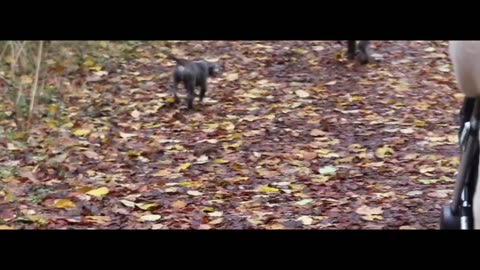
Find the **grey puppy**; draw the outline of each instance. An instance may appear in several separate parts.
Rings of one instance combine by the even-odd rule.
[[[217,77],[219,73],[219,67],[217,63],[206,61],[192,61],[184,59],[180,59],[174,56],[170,53],[166,52],[167,56],[175,61],[176,65],[173,72],[173,88],[175,103],[179,103],[179,98],[177,94],[178,84],[183,83],[183,84],[187,91],[187,102],[189,111],[193,108],[193,102],[195,95],[195,88],[200,86],[200,92],[199,99],[201,103],[207,90],[207,81],[209,77]]]

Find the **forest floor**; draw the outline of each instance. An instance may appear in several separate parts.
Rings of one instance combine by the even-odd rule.
[[[51,61],[47,90],[56,97],[37,109],[40,117],[28,132],[16,132],[15,123],[6,113],[13,105],[4,99],[0,104],[4,113],[0,117],[0,228],[195,229],[438,229],[440,208],[449,201],[453,188],[454,175],[458,167],[458,115],[462,99],[452,75],[446,42],[418,41],[372,41],[371,50],[378,63],[362,66],[344,59],[346,45],[333,41],[299,41],[251,42],[210,41],[206,42],[145,42],[123,51],[118,43],[101,42],[96,51],[83,59],[79,67],[70,70],[67,63]],[[195,98],[193,111],[187,112],[184,99],[176,106],[169,90],[174,62],[162,54],[165,45],[176,55],[192,59],[209,58],[219,62],[223,72],[219,77],[210,79],[206,97],[202,105]]]

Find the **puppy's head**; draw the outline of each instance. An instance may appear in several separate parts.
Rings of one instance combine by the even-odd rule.
[[[208,75],[211,77],[215,77],[219,76],[221,72],[220,71],[220,65],[218,63],[212,62],[207,62],[208,71]]]

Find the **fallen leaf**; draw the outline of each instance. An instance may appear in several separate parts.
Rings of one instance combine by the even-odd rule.
[[[24,85],[31,84],[33,82],[33,78],[30,76],[26,75],[22,75],[20,78],[20,84]]]
[[[306,98],[310,96],[311,95],[307,92],[303,90],[296,90],[295,93],[298,97],[302,98]]]
[[[156,173],[152,174],[152,176],[161,177],[169,176],[171,173],[170,171],[166,169],[161,169],[163,170],[160,170]]]
[[[450,195],[448,195],[449,191],[447,190],[437,190],[433,192],[427,194],[427,196],[437,198],[446,198]]]
[[[135,110],[131,112],[131,116],[134,118],[138,119],[140,116],[140,112],[137,110]]]
[[[365,205],[363,205],[357,209],[356,212],[357,214],[361,215],[361,218],[368,221],[372,221],[378,219],[380,220],[384,218],[382,216],[378,216],[380,215],[384,212],[383,211],[381,207],[374,207],[372,208]]]
[[[91,133],[91,130],[87,129],[76,129],[71,133],[75,136],[80,137],[85,136]]]
[[[187,191],[187,195],[188,194],[192,196],[199,196],[203,195],[203,193],[198,191],[193,191],[189,190],[191,191]]]
[[[126,139],[137,136],[137,134],[129,133],[119,132],[119,136],[124,139]]]
[[[267,193],[275,193],[279,192],[279,189],[271,187],[266,186],[262,186],[257,189],[258,192]]]
[[[208,213],[209,212],[213,212],[216,210],[212,207],[206,207],[202,209],[202,211]]]
[[[296,202],[295,205],[304,206],[313,202],[315,200],[311,199],[303,199],[303,200]]]
[[[145,215],[140,217],[139,220],[143,222],[149,222],[149,221],[151,222],[159,220],[162,217],[159,215],[155,215],[149,214],[151,215]]]
[[[204,164],[208,162],[209,158],[208,156],[204,155],[203,155],[198,158],[197,159],[195,162],[195,164]]]
[[[85,193],[88,195],[97,196],[95,197],[100,197],[105,195],[109,193],[109,189],[105,187],[101,187],[101,188],[91,190]]]
[[[136,204],[134,202],[126,200],[120,200],[120,202],[126,206],[131,208],[135,208]]]
[[[229,162],[230,161],[226,161],[222,159],[215,159],[214,162],[216,164],[225,164]]]
[[[234,81],[238,79],[239,77],[238,73],[230,73],[232,74],[228,74],[226,77],[227,80],[230,81]]]
[[[323,136],[327,135],[326,134],[324,131],[317,129],[313,129],[312,131],[311,129],[310,135],[314,137]]]
[[[387,156],[395,153],[393,149],[387,146],[383,146],[376,149],[375,154],[378,158],[384,159]]]
[[[312,182],[317,183],[324,183],[328,181],[331,177],[332,176],[326,175],[321,175],[312,179]]]
[[[74,208],[76,206],[71,200],[67,199],[56,199],[53,205],[56,208],[61,208],[65,209],[70,208]]]
[[[35,183],[39,182],[38,181],[35,175],[30,171],[23,171],[25,172],[21,172],[20,175],[21,177],[26,178]]]
[[[173,208],[180,209],[184,208],[186,206],[186,202],[182,200],[178,200],[174,202],[171,205]]]
[[[166,188],[165,191],[167,193],[176,193],[178,189],[175,187],[169,187],[171,188]]]
[[[209,216],[214,217],[219,217],[223,216],[223,212],[219,211],[214,211],[216,212],[208,213]]]
[[[157,204],[153,203],[145,203],[147,204],[141,203],[137,203],[136,206],[141,209],[143,210],[147,210],[153,207],[159,206]]]
[[[313,219],[311,217],[307,216],[302,216],[300,217],[296,220],[302,222],[303,225],[312,225],[313,223]]]
[[[98,159],[99,157],[99,155],[95,152],[88,150],[81,153],[84,154],[87,158],[94,159]]]
[[[224,219],[222,218],[217,218],[219,219],[215,219],[209,222],[209,224],[213,225],[217,225],[223,223]]]
[[[15,228],[5,225],[0,225],[0,230],[14,230]]]
[[[416,228],[411,226],[402,226],[398,228],[401,230],[416,230]]]
[[[336,173],[337,169],[335,167],[331,166],[327,166],[320,168],[318,171],[320,174],[325,175],[325,174],[330,175],[334,175]]]
[[[424,193],[421,191],[411,191],[405,194],[408,196],[416,196],[421,195]]]
[[[177,171],[180,172],[187,170],[191,165],[191,163],[185,163],[177,167]]]

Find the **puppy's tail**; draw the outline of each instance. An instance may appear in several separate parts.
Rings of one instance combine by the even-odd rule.
[[[187,61],[187,60],[179,58],[178,58],[169,51],[168,50],[164,50],[161,52],[167,56],[167,58],[174,60],[178,65],[182,65],[186,63]]]

